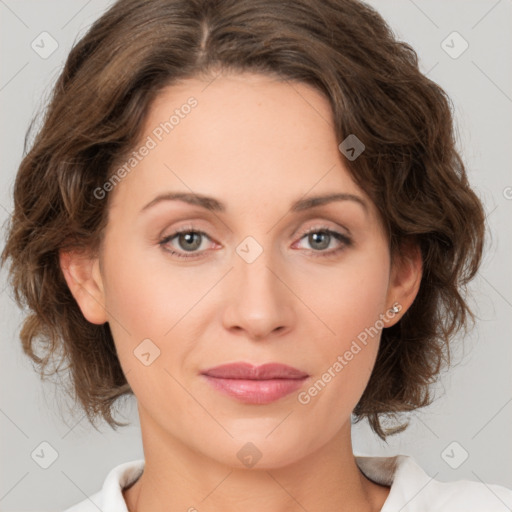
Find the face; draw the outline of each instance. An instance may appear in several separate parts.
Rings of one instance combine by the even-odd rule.
[[[287,84],[262,75],[242,74],[220,76],[211,83],[191,79],[165,89],[152,106],[137,151],[141,159],[110,192],[109,218],[101,254],[92,266],[99,300],[80,304],[89,321],[109,321],[121,365],[138,401],[141,422],[159,436],[175,440],[194,451],[239,467],[238,451],[249,441],[262,453],[259,467],[277,467],[309,455],[350,429],[350,415],[367,385],[376,357],[381,329],[397,321],[388,311],[396,301],[407,307],[402,278],[391,267],[388,241],[374,204],[351,178],[343,163],[333,126],[330,105],[320,92],[302,83]],[[214,366],[237,362],[286,364],[308,376],[303,379],[234,384],[230,394],[218,390],[219,379],[206,378],[202,373]],[[177,108],[179,120],[167,133],[162,127]],[[191,96],[195,98],[194,106],[183,108]],[[332,200],[309,200],[330,195]],[[171,194],[188,194],[179,200]]]

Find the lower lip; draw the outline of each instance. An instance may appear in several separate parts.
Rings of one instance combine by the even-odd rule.
[[[204,375],[212,387],[217,390],[230,396],[235,398],[244,403],[253,404],[267,404],[275,401],[299,389],[303,384],[307,377],[300,379],[286,379],[252,380],[218,378]]]

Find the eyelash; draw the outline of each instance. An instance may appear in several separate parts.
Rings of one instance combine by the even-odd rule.
[[[338,241],[342,243],[342,245],[332,250],[327,251],[310,250],[313,257],[331,257],[339,253],[339,252],[352,245],[352,240],[346,235],[338,232],[326,227],[315,227],[309,229],[300,236],[299,241],[310,234],[315,233],[320,233],[327,234],[333,237]],[[166,251],[172,255],[181,258],[198,258],[200,253],[191,253],[191,255],[187,255],[176,251],[165,248],[165,245],[175,238],[180,234],[193,233],[210,238],[204,231],[193,229],[187,226],[186,228],[178,230],[159,241],[159,245]]]

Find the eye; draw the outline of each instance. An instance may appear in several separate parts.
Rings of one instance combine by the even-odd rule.
[[[179,258],[198,258],[208,248],[208,244],[204,245],[206,240],[210,240],[212,246],[213,243],[207,233],[186,227],[186,228],[178,230],[159,241],[159,245],[168,253]],[[352,244],[350,237],[337,231],[324,227],[314,227],[304,233],[299,240],[299,243],[304,240],[309,244],[311,248],[309,252],[315,257],[326,257],[334,255]]]
[[[304,240],[309,244],[312,249],[312,255],[315,256],[324,257],[331,256],[351,245],[352,241],[349,236],[331,229],[323,227],[322,228],[314,227],[309,230],[300,238],[299,243]]]
[[[175,256],[182,258],[197,258],[199,254],[203,252],[198,250],[199,248],[206,249],[202,246],[205,239],[211,240],[205,232],[186,228],[177,231],[159,241],[159,245],[165,250]]]

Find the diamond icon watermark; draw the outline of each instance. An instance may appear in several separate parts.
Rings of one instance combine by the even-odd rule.
[[[469,458],[469,454],[459,442],[453,441],[443,450],[441,454],[441,458],[453,469],[457,469]]]
[[[159,357],[161,352],[158,346],[150,339],[145,339],[134,349],[134,355],[146,366],[150,365]]]
[[[252,236],[248,236],[237,246],[236,250],[237,254],[249,264],[253,262],[260,256],[263,251],[262,247]]]
[[[469,44],[465,38],[457,31],[452,31],[441,43],[441,47],[452,59],[456,59],[460,57],[468,48]]]
[[[58,458],[58,452],[54,449],[52,445],[46,441],[42,441],[31,453],[31,457],[41,468],[46,469],[50,467]]]
[[[238,458],[246,467],[251,468],[261,459],[262,455],[261,451],[251,442],[247,442],[237,453]]]
[[[348,160],[353,161],[357,159],[365,149],[365,146],[361,140],[354,134],[350,134],[339,144],[338,148],[342,154],[344,154]]]
[[[46,59],[50,57],[58,48],[58,42],[47,31],[43,31],[31,42],[31,47],[42,59]]]

